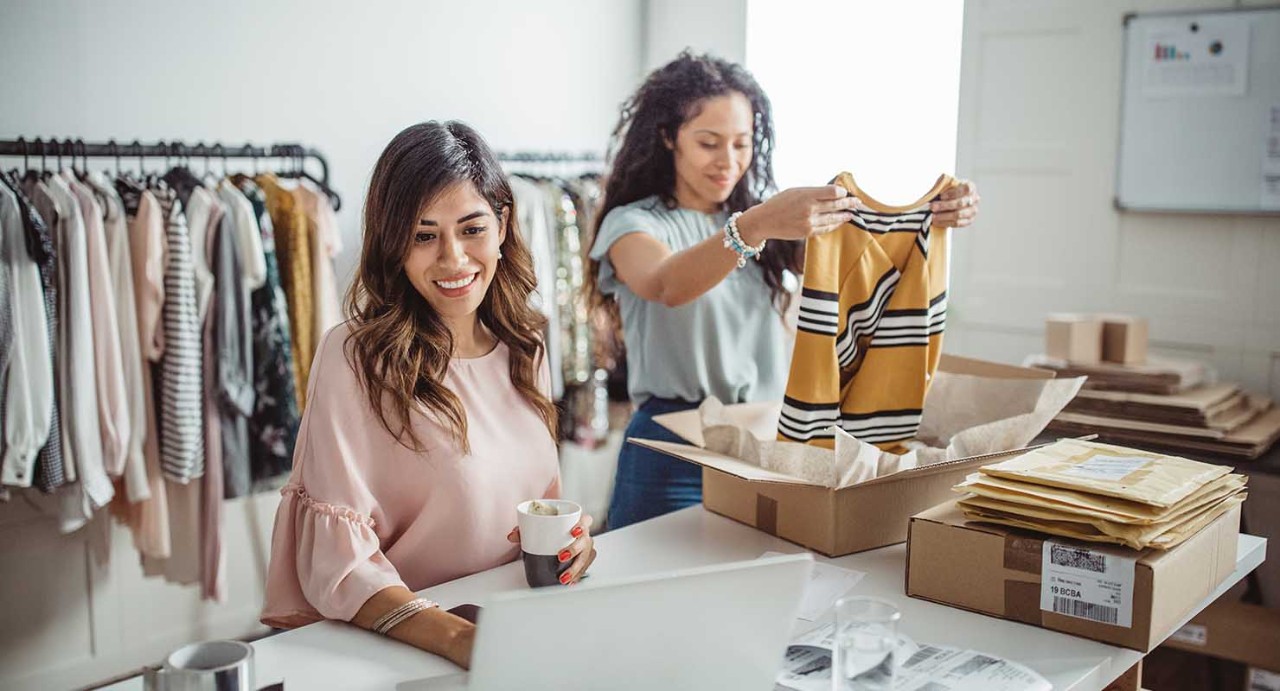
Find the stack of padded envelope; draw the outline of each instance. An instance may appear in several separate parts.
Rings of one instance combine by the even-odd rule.
[[[1246,478],[1228,468],[1178,457],[1081,440],[1062,440],[1022,455],[981,469],[953,489],[967,495],[958,502],[968,520],[1012,526],[1086,541],[1121,544],[1137,549],[1168,549],[1176,546],[1245,500]]]

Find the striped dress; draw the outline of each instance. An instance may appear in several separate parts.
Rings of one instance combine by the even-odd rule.
[[[194,270],[190,237],[181,204],[172,190],[154,190],[166,221],[167,260],[164,275],[165,296],[162,315],[163,320],[164,350],[159,366],[158,386],[161,465],[164,476],[183,484],[204,474],[202,339],[201,329],[197,316]]]
[[[859,439],[897,453],[905,450],[901,443],[917,434],[929,380],[939,363],[945,322],[948,269],[947,228],[934,226],[929,203],[957,182],[946,174],[917,202],[900,208],[881,204],[860,191],[849,174],[841,174],[835,181],[870,208],[856,212],[853,220],[830,234],[808,238],[795,348],[778,430],[780,439],[832,447],[835,426]]]

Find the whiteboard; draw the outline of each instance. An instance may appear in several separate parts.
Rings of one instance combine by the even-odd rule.
[[[1124,210],[1240,213],[1280,213],[1280,7],[1129,15],[1125,18],[1123,86],[1116,205]]]

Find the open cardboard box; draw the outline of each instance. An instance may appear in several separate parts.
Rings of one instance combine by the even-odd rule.
[[[1023,453],[1026,447],[909,469],[836,490],[810,483],[705,449],[698,410],[655,416],[657,422],[689,442],[685,444],[630,438],[629,442],[703,466],[703,504],[707,509],[831,557],[835,557],[906,541],[910,516],[954,497],[951,488],[980,466]],[[1053,372],[943,355],[938,370],[952,373],[1002,379],[1053,379]],[[726,415],[762,439],[775,439],[780,402],[726,405]]]

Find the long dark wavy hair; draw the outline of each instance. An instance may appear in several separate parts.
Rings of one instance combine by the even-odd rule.
[[[610,210],[656,194],[670,209],[676,207],[674,153],[664,143],[675,142],[679,127],[697,115],[704,100],[739,92],[749,101],[754,117],[752,160],[722,208],[731,213],[755,206],[776,190],[772,161],[774,133],[770,101],[752,75],[743,66],[709,55],[694,55],[686,50],[666,65],[652,72],[623,106],[609,145],[609,170],[606,177],[601,211],[595,216],[592,241]],[[783,272],[802,273],[804,254],[804,241],[769,241],[759,261],[775,307],[784,313],[792,295],[783,287]],[[620,323],[617,303],[600,293],[597,283],[600,261],[591,260],[588,267],[588,287],[593,307],[606,309],[614,327]]]
[[[470,183],[489,204],[501,224],[506,211],[506,231],[495,275],[478,310],[478,317],[510,351],[510,379],[523,398],[538,412],[554,438],[557,414],[555,406],[537,386],[539,366],[546,354],[541,335],[547,319],[529,305],[529,295],[537,288],[532,256],[515,224],[516,213],[511,189],[497,159],[479,134],[461,121],[430,122],[409,126],[394,137],[376,162],[365,203],[363,246],[355,278],[347,294],[345,308],[353,324],[345,353],[383,426],[404,446],[419,452],[424,449],[411,424],[414,409],[421,403],[446,426],[467,454],[467,416],[458,397],[442,383],[454,351],[453,337],[446,324],[410,282],[404,267],[422,208],[457,183]]]

